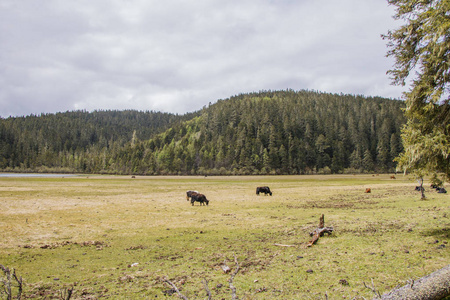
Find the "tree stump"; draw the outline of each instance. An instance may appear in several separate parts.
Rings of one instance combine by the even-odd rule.
[[[312,245],[316,243],[319,238],[320,237],[324,235],[325,233],[330,234],[333,232],[333,227],[325,227],[324,216],[324,214],[323,213],[319,220],[319,226],[314,231],[310,233],[310,235],[312,238],[312,239],[307,245],[307,247],[311,247]]]

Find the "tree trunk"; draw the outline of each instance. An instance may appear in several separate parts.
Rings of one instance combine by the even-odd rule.
[[[450,296],[450,264],[443,268],[423,277],[413,281],[406,285],[397,289],[395,289],[381,296],[381,298],[376,297],[373,300],[377,299],[388,300],[408,299],[413,300],[436,300],[443,299]]]
[[[425,192],[425,190],[423,186],[423,177],[420,178],[420,182],[421,198],[422,200],[426,199]]]

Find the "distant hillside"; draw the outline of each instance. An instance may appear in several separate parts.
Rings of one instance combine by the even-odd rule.
[[[349,95],[341,95],[295,90],[243,94],[220,101],[202,110],[200,116],[184,123],[180,123],[149,140],[127,145],[111,159],[122,167],[125,173],[148,174],[300,174],[356,172],[384,172],[393,171],[395,166],[393,160],[402,149],[400,134],[400,127],[405,121],[401,108],[405,106],[402,101]]]
[[[0,169],[22,171],[42,171],[65,168],[70,172],[84,171],[77,167],[68,167],[68,161],[80,156],[85,156],[99,151],[106,152],[119,149],[132,140],[133,136],[138,139],[148,139],[157,133],[161,133],[175,124],[198,115],[198,113],[188,114],[182,116],[152,111],[142,112],[131,110],[123,111],[95,111],[91,113],[84,111],[76,111],[53,114],[32,115],[25,117],[12,117],[0,120]]]
[[[20,118],[0,119],[0,169],[8,171],[36,171],[133,174],[299,174],[357,172],[391,172],[395,166],[393,160],[401,150],[400,127],[405,121],[401,108],[405,106],[402,101],[358,96],[287,90],[244,94],[221,100],[197,112],[181,116],[163,113],[128,111],[73,112]]]

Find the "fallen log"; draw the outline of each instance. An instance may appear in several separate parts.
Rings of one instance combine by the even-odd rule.
[[[284,244],[274,243],[275,246],[284,247],[296,247],[296,245],[290,245]]]
[[[373,300],[377,299],[386,300],[408,299],[421,300],[436,300],[443,299],[450,296],[450,264],[436,271],[419,279],[410,281],[408,284],[384,294],[380,297],[373,298]]]
[[[309,234],[312,236],[312,240],[308,243],[307,247],[311,247],[312,245],[316,243],[319,238],[320,237],[324,235],[325,233],[330,234],[334,231],[333,227],[326,227],[322,228],[318,228]]]
[[[311,247],[312,245],[316,243],[319,238],[320,237],[324,235],[325,233],[330,234],[334,231],[333,227],[325,227],[324,224],[324,215],[323,213],[319,220],[319,226],[314,231],[310,233],[310,235],[312,238],[312,239],[307,245],[307,247]]]

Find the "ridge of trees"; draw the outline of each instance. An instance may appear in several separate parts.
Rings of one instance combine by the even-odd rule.
[[[206,106],[202,110],[182,116],[150,112],[145,113],[133,111],[75,112],[19,118],[0,119],[0,169],[4,171],[41,171],[151,175],[168,174],[190,175],[293,174],[360,172],[389,172],[395,170],[394,158],[402,151],[400,128],[406,122],[402,110],[405,102],[389,99],[308,91],[283,90],[279,91],[264,91],[237,95]]]
[[[83,162],[77,159],[91,158],[104,152],[116,151],[134,138],[139,139],[148,139],[156,134],[164,131],[174,124],[191,118],[199,113],[191,113],[180,116],[174,114],[150,111],[143,112],[132,110],[117,111],[113,110],[88,112],[80,110],[53,114],[33,115],[0,119],[0,169],[6,171],[10,170],[19,171],[61,171],[74,172],[87,171],[83,166]]]

